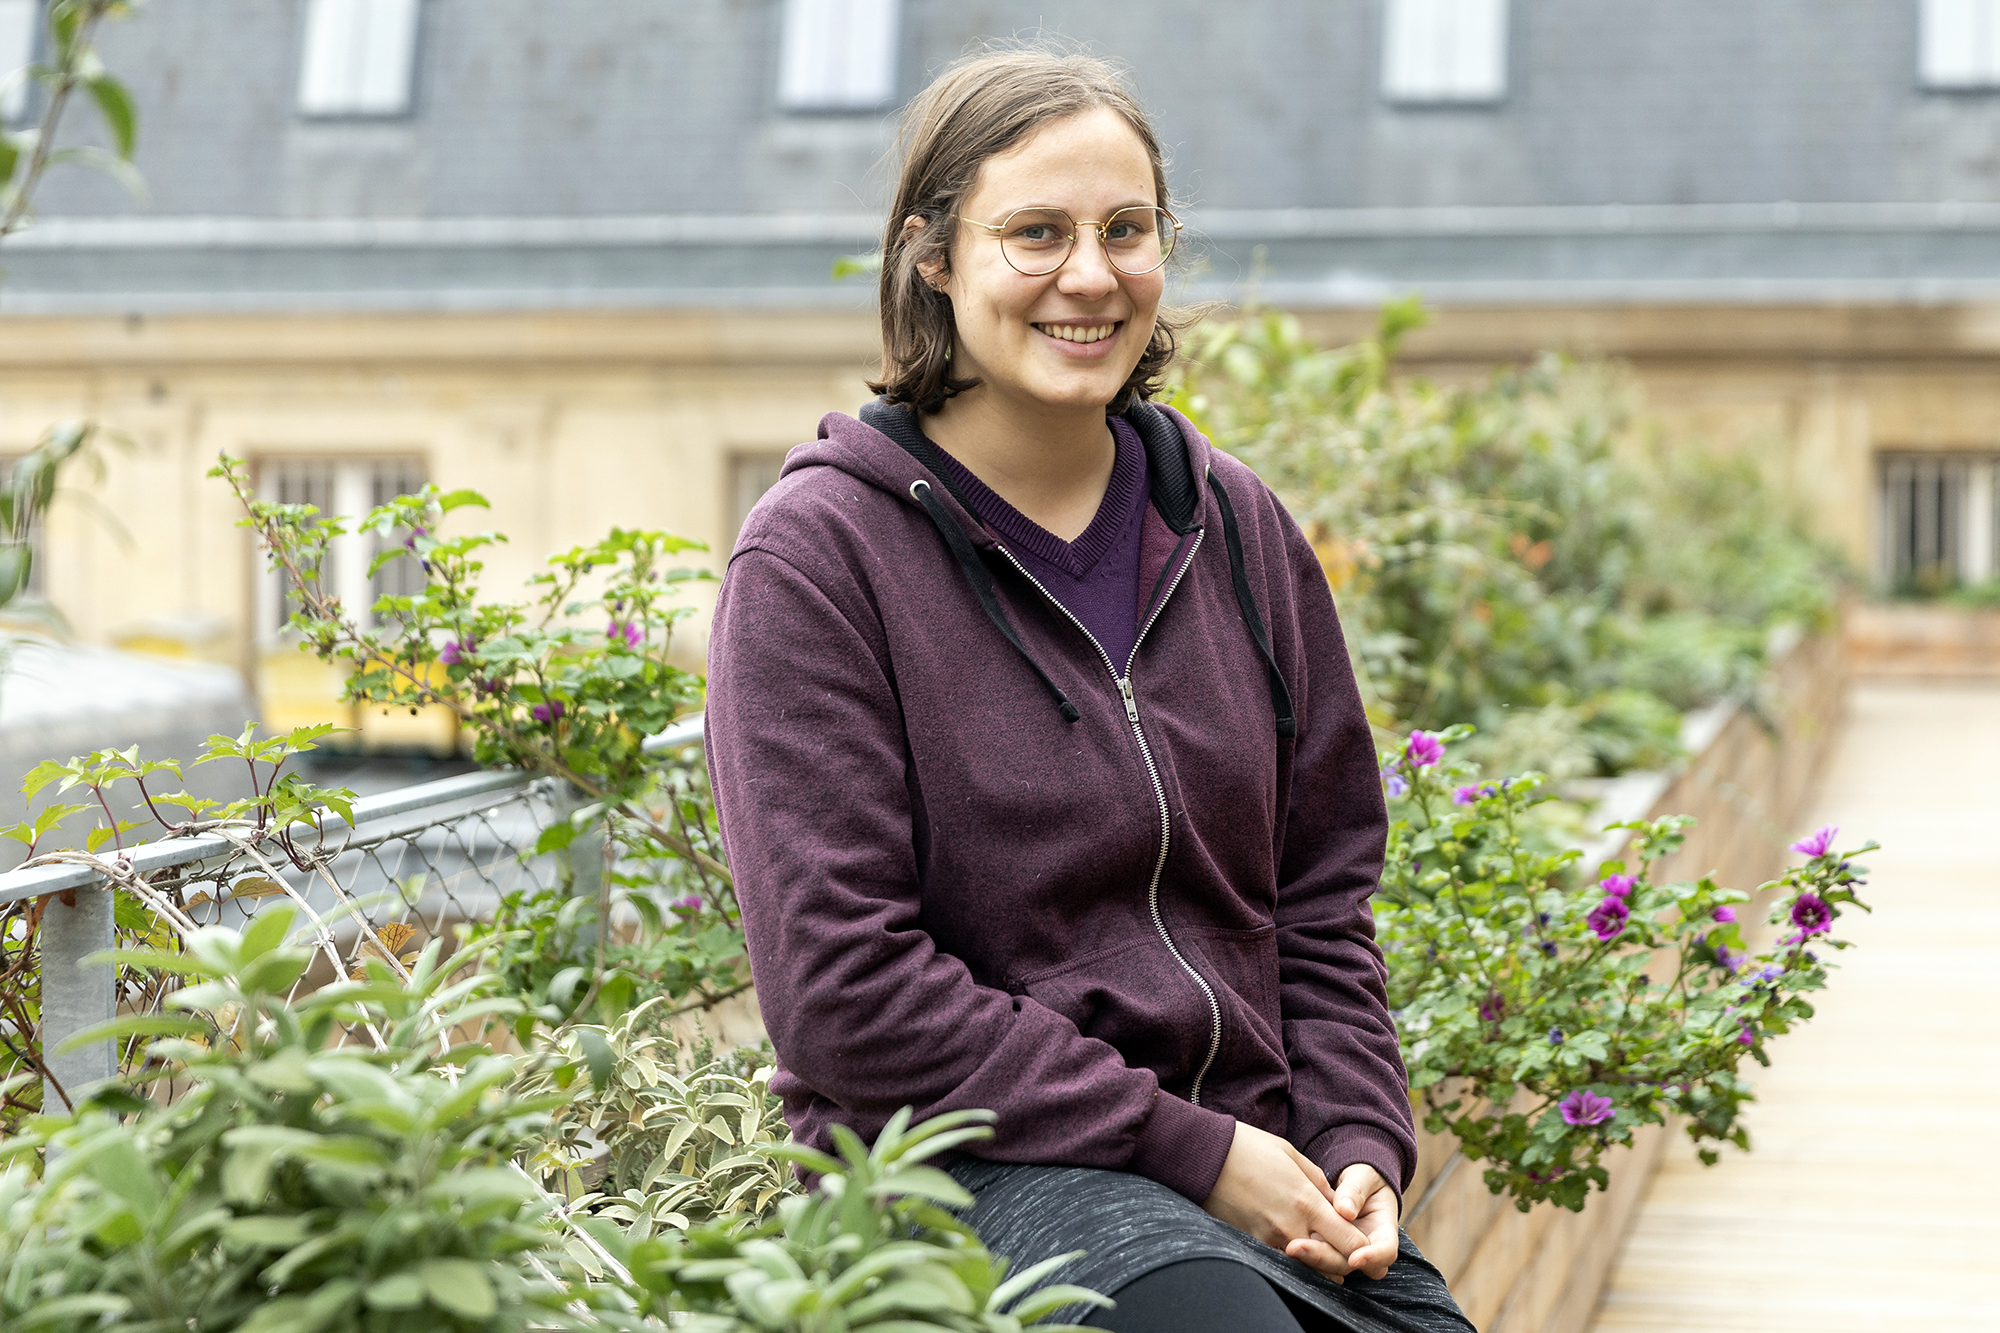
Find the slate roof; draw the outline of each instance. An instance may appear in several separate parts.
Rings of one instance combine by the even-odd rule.
[[[1919,87],[1916,0],[1512,0],[1507,96],[1492,104],[1446,107],[1391,104],[1378,92],[1381,0],[1074,0],[903,0],[899,93],[983,36],[1051,29],[1128,62],[1175,158],[1174,186],[1200,243],[1190,281],[1201,294],[1234,294],[1257,272],[1266,297],[1299,304],[1366,304],[1409,289],[1439,301],[1941,301],[2000,296],[2000,95]],[[782,112],[774,99],[780,0],[425,0],[412,115],[384,121],[311,120],[295,114],[302,0],[202,0],[151,6],[105,41],[105,55],[139,97],[148,201],[128,201],[109,183],[75,175],[50,183],[39,228],[8,243],[0,309],[14,312],[868,306],[870,284],[828,278],[834,258],[872,247],[895,108],[840,114]]]

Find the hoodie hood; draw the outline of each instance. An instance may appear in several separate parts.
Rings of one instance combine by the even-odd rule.
[[[924,436],[913,409],[876,400],[862,406],[858,419],[836,411],[820,419],[816,440],[790,450],[780,476],[814,466],[830,466],[922,508],[911,486],[920,479],[941,497],[975,546],[991,547],[996,541],[935,461],[938,447]],[[1153,507],[1176,535],[1183,535],[1204,521],[1200,481],[1208,472],[1210,444],[1186,418],[1170,408],[1140,401],[1124,414],[1146,447]]]

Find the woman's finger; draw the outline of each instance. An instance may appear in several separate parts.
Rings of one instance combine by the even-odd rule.
[[[1287,1255],[1306,1264],[1338,1283],[1344,1283],[1345,1276],[1354,1271],[1344,1255],[1317,1236],[1292,1240],[1283,1249]]]

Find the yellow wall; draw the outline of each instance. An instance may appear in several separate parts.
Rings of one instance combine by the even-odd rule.
[[[861,402],[874,348],[872,320],[847,316],[744,317],[680,313],[362,317],[10,318],[0,321],[0,453],[21,452],[50,420],[83,415],[109,423],[130,436],[130,450],[108,450],[109,477],[91,492],[129,533],[129,549],[81,504],[59,505],[46,526],[45,591],[89,641],[129,640],[153,616],[208,615],[225,630],[202,654],[252,668],[256,650],[248,632],[257,562],[235,502],[221,483],[202,478],[221,450],[248,458],[421,456],[433,482],[483,491],[493,509],[458,511],[454,522],[505,532],[512,540],[488,555],[488,588],[515,591],[550,552],[593,539],[613,525],[663,528],[723,547],[732,515],[729,460],[735,452],[770,453],[810,437],[821,413]],[[675,654],[693,666],[705,646],[699,619]]]
[[[436,483],[486,492],[494,509],[457,516],[513,538],[489,558],[489,588],[513,591],[550,551],[592,539],[614,524],[661,527],[720,546],[730,537],[732,454],[778,452],[809,435],[822,412],[855,408],[876,350],[873,317],[865,313],[627,313],[0,319],[0,453],[19,452],[49,420],[87,414],[130,434],[130,452],[110,451],[108,480],[92,492],[129,532],[129,551],[80,505],[60,506],[47,525],[46,590],[88,641],[128,640],[152,616],[200,613],[224,627],[204,655],[252,667],[253,550],[227,490],[201,476],[222,449],[248,458],[420,455]],[[1442,311],[1407,343],[1408,365],[1449,378],[1550,346],[1629,360],[1657,413],[1719,445],[1756,451],[1814,499],[1827,528],[1866,565],[1875,544],[1872,451],[1878,448],[1995,448],[2000,432],[2000,307],[1489,308]],[[1372,323],[1367,312],[1320,312],[1305,319],[1326,340],[1353,338]],[[693,665],[703,652],[698,620],[679,651]]]

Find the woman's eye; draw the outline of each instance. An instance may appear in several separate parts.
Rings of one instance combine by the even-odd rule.
[[[1047,224],[1032,224],[1019,229],[1015,234],[1022,240],[1033,242],[1044,242],[1054,240],[1056,236],[1055,229]]]
[[[1131,244],[1141,237],[1142,228],[1136,223],[1121,221],[1113,224],[1106,229],[1105,236],[1107,243],[1116,244]]]

